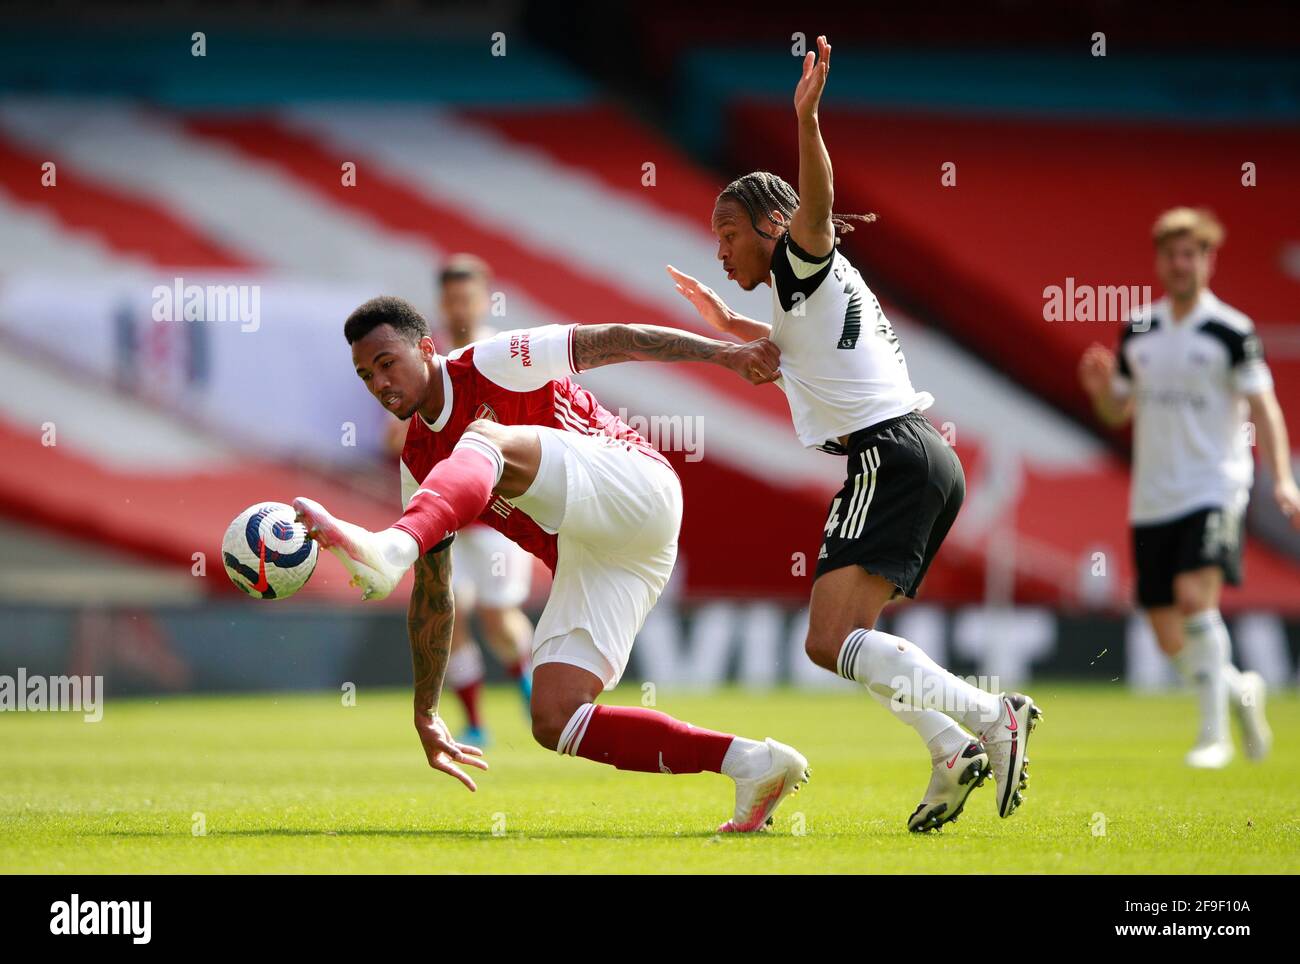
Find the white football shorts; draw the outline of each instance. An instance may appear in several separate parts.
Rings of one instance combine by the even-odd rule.
[[[476,606],[495,608],[517,608],[527,599],[531,585],[533,566],[533,556],[503,534],[485,525],[477,524],[460,531],[452,545],[453,588],[458,606],[468,610]]]
[[[627,443],[603,435],[586,435],[540,426],[541,462],[537,477],[526,493],[511,502],[558,535],[557,562],[550,596],[534,633],[533,666],[557,661],[585,668],[602,680],[605,690],[615,687],[626,669],[634,639],[670,578],[676,559],[683,501],[680,480],[669,466]]]

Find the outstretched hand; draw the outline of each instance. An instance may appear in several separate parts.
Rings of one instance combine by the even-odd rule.
[[[706,322],[716,329],[725,333],[730,333],[731,312],[725,302],[709,287],[669,264],[666,269],[673,280],[677,291],[688,300]]]
[[[825,86],[829,71],[829,62],[832,48],[824,35],[817,38],[817,52],[810,51],[805,55],[802,66],[802,74],[795,91],[794,102],[797,116],[801,120],[816,120],[821,96]]]
[[[432,768],[455,777],[471,791],[476,791],[476,783],[457,764],[474,767],[485,771],[489,768],[487,762],[482,759],[482,749],[471,745],[461,744],[453,739],[445,723],[436,714],[423,716],[416,714],[415,725],[429,764]]]

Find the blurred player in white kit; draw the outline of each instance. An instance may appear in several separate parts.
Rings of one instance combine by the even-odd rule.
[[[462,741],[481,746],[489,742],[480,707],[480,697],[485,674],[482,650],[473,633],[473,616],[488,648],[518,686],[526,712],[531,696],[530,654],[534,626],[521,608],[530,593],[534,557],[498,531],[477,523],[462,531],[453,546],[453,588],[457,610],[461,615],[453,625],[452,653],[447,672],[447,682],[462,704],[467,719]],[[485,321],[490,309],[490,270],[485,261],[471,254],[450,255],[437,274],[440,319],[451,351],[497,334]],[[394,421],[393,454],[399,454],[405,441],[406,423]]]

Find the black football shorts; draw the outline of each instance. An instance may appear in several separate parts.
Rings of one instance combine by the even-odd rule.
[[[847,480],[832,502],[817,563],[816,576],[853,564],[893,582],[899,594],[914,597],[933,559],[956,518],[965,494],[964,472],[956,454],[924,416],[915,412],[855,432],[848,441]]]
[[[1242,576],[1241,513],[1209,506],[1167,522],[1132,526],[1132,539],[1137,581],[1138,602],[1144,609],[1174,605],[1174,578],[1180,573],[1215,566],[1221,569],[1228,585],[1240,585]]]

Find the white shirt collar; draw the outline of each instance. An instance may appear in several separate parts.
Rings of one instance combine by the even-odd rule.
[[[431,423],[421,413],[419,417],[433,432],[440,432],[446,425],[452,412],[453,398],[453,390],[447,366],[447,356],[438,356],[439,367],[441,374],[444,392],[444,405],[437,419]]]
[[[1196,303],[1190,312],[1180,320],[1175,321],[1173,317],[1172,302],[1168,295],[1164,296],[1160,301],[1164,308],[1164,313],[1172,326],[1179,328],[1193,327],[1207,316],[1214,313],[1219,301],[1208,287],[1203,289]]]

